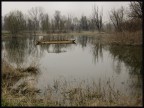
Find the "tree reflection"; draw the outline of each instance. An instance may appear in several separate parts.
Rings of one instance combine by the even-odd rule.
[[[25,61],[26,55],[25,49],[28,47],[26,43],[28,43],[26,41],[28,40],[17,38],[10,38],[10,40],[5,43],[6,53],[7,51],[7,57],[8,61],[11,61],[9,62],[14,63],[18,66],[23,65],[21,64]]]
[[[79,36],[77,39],[78,42],[82,47],[83,48],[87,46],[88,38],[87,36]]]
[[[78,44],[79,44],[83,47],[81,48],[85,48],[87,45],[92,44],[95,38],[96,37],[92,37],[84,35],[82,36],[78,36],[77,38]]]
[[[123,61],[127,66],[128,68],[129,66],[129,70],[130,74],[140,74],[140,71],[142,63],[142,52],[141,47],[126,46],[122,46],[112,45],[109,49],[110,53],[113,55],[114,59],[116,59],[120,61]]]
[[[103,54],[102,49],[104,45],[102,43],[100,39],[99,40],[97,35],[97,37],[92,36],[88,36],[84,35],[86,36],[81,36],[77,37],[77,40],[78,42],[82,47],[83,48],[87,47],[87,45],[91,46],[92,45],[91,51],[93,56],[93,60],[96,65],[96,62],[98,62],[99,57],[102,58],[103,58]]]
[[[45,50],[49,53],[59,53],[66,52],[66,49],[70,48],[72,45],[70,44],[46,44],[44,45],[40,45],[40,49],[44,51]],[[72,36],[46,36],[41,39],[42,40],[50,41],[55,40],[69,40],[73,38]],[[51,49],[52,47],[52,51]]]
[[[124,62],[128,69],[129,69],[129,73],[131,81],[129,82],[129,86],[131,90],[132,88],[132,94],[136,93],[136,94],[140,93],[141,95],[142,91],[141,93],[142,89],[142,75],[141,75],[142,73],[140,72],[142,68],[142,49],[141,47],[127,46],[120,46],[114,45],[110,46],[109,50],[113,57],[114,57],[114,61],[118,61],[117,64],[118,68],[116,68],[116,71],[117,73],[122,72],[118,70],[121,68],[121,64],[120,66],[119,63]]]
[[[83,48],[90,44],[93,44],[95,40],[95,37],[94,36],[90,36],[85,35],[77,37],[78,45],[79,43],[82,47]]]
[[[96,65],[96,62],[98,62],[99,58],[103,58],[103,54],[102,50],[103,46],[101,43],[97,43],[93,44],[92,50],[93,60]]]
[[[64,52],[64,50],[61,50],[64,48],[68,46],[65,44],[66,45],[62,44],[64,45],[60,44],[51,45],[53,46],[53,52],[58,53]]]
[[[122,69],[122,61],[118,60],[119,61],[114,61],[113,64],[113,70],[118,74],[120,74]]]
[[[70,44],[52,44],[40,45],[36,45],[36,39],[37,41],[39,37],[37,36],[30,36],[28,37],[14,37],[16,38],[12,37],[8,39],[10,40],[6,41],[5,40],[3,45],[5,46],[3,50],[5,50],[6,54],[7,54],[6,57],[7,57],[6,59],[11,63],[15,65],[20,68],[20,66],[22,66],[25,62],[27,65],[29,57],[31,59],[35,57],[37,58],[37,59],[42,57],[45,53],[43,52],[46,51],[49,53],[59,53],[66,52],[66,49],[71,48],[72,45]],[[72,36],[46,36],[42,38],[45,40],[66,40],[71,39],[74,37]]]
[[[33,57],[37,55],[38,57],[39,53],[37,47],[35,45],[35,40],[34,42],[33,37],[25,38],[27,37],[17,37],[13,38],[14,37],[8,39],[10,40],[6,41],[5,42],[5,50],[7,55],[6,56],[9,62],[15,65],[20,68],[24,63],[27,63],[28,57],[31,55],[33,55]]]

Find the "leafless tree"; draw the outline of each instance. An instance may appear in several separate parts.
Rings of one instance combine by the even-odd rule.
[[[26,22],[24,18],[24,16],[22,12],[17,10],[18,11],[13,11],[9,13],[4,17],[4,20],[5,24],[4,22],[5,29],[12,33],[14,35],[15,35],[20,32],[25,30],[26,26]]]
[[[77,17],[74,17],[73,19],[74,31],[78,31],[79,25],[79,21]]]
[[[33,31],[35,35],[37,30],[38,31],[40,28],[40,21],[42,17],[43,13],[43,11],[44,11],[42,7],[36,7],[32,8],[28,11],[30,19],[31,19],[33,27]]]
[[[116,10],[115,9],[111,10],[110,18],[116,30],[117,31],[121,32],[123,30],[122,26],[123,28],[124,16],[124,9],[122,6],[120,9]]]
[[[72,17],[69,13],[66,21],[66,32],[70,32],[72,23]]]
[[[82,30],[88,30],[88,24],[87,17],[86,16],[82,16],[80,22],[80,26]]]
[[[60,22],[61,18],[60,11],[56,10],[58,11],[55,11],[54,20],[55,18],[55,27],[57,28],[55,28],[58,32],[60,28]]]
[[[103,24],[102,19],[103,15],[103,11],[99,12],[99,8],[98,7],[94,5],[93,10],[93,12],[92,17],[95,24],[99,32],[102,30],[102,22]]]
[[[135,18],[142,18],[142,9],[143,11],[142,6],[142,1],[134,1],[130,3],[130,12],[129,16]]]
[[[51,32],[50,31],[50,25],[49,18],[48,14],[44,14],[41,19],[41,27],[42,31],[46,32],[47,33]]]
[[[55,31],[55,22],[52,18],[51,23],[51,32],[54,33]]]
[[[66,17],[64,16],[62,16],[60,20],[60,32],[66,32]]]

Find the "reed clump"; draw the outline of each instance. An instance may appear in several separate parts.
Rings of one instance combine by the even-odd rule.
[[[21,69],[21,70],[19,69],[15,68],[9,64],[5,61],[3,59],[2,64],[2,106],[20,106],[27,105],[25,106],[29,105],[29,102],[31,102],[32,96],[34,100],[34,95],[40,91],[33,87],[30,87],[28,83],[29,82],[24,82],[24,83],[20,85],[15,89],[13,87],[19,80],[30,75],[32,75],[32,72],[35,73],[35,71],[38,71],[37,67],[33,68],[35,67],[29,67],[25,69]],[[22,70],[25,70],[23,71],[25,72],[21,71]],[[31,96],[31,98],[28,97]]]

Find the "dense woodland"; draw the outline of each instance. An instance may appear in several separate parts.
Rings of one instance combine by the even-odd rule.
[[[15,34],[22,33],[30,33],[35,34],[39,32],[48,33],[67,33],[72,32],[91,31],[96,31],[103,32],[101,31],[108,32],[119,32],[128,31],[133,32],[137,31],[142,30],[142,4],[141,0],[136,2],[130,2],[128,11],[123,7],[122,7],[118,9],[112,9],[109,13],[109,22],[105,23],[103,21],[103,12],[101,8],[95,5],[92,8],[92,10],[91,17],[87,17],[83,15],[82,14],[81,18],[74,17],[71,15],[64,16],[60,11],[56,10],[55,13],[52,18],[50,18],[48,13],[44,12],[44,9],[41,7],[34,7],[29,10],[26,14],[18,10],[12,11],[7,14],[4,16],[2,16],[2,29],[3,31],[7,31],[15,35]]]

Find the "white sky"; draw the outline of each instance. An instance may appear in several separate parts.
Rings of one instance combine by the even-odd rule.
[[[2,16],[3,16],[9,12],[15,10],[20,10],[24,13],[28,13],[26,12],[33,7],[43,7],[45,10],[49,15],[49,16],[53,16],[55,12],[55,10],[57,10],[61,11],[61,15],[63,15],[67,16],[69,14],[72,16],[80,18],[82,16],[80,15],[85,15],[89,18],[91,16],[92,12],[92,7],[94,4],[98,6],[100,10],[101,10],[103,6],[103,19],[104,21],[108,21],[109,19],[109,14],[110,10],[115,8],[116,9],[122,6],[127,7],[128,7],[129,3],[130,2],[38,2],[34,1],[36,2],[2,2]]]

